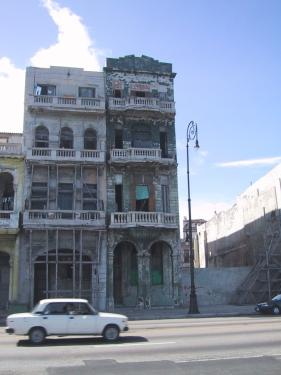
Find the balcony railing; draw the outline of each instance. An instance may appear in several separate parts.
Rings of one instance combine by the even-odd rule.
[[[18,143],[0,143],[0,155],[21,155],[22,153],[22,145]]]
[[[127,98],[115,98],[111,97],[109,100],[109,109],[114,110],[138,109],[143,110],[150,110],[157,111],[168,112],[175,113],[175,103],[172,101],[164,101],[154,98],[131,97]]]
[[[43,107],[54,110],[66,110],[85,111],[96,112],[96,111],[100,112],[105,110],[105,100],[98,99],[94,98],[68,97],[59,96],[31,95],[29,97],[29,106],[35,108],[39,108]]]
[[[8,230],[18,230],[19,228],[19,214],[18,212],[10,211],[5,211],[1,210],[0,213],[0,233],[2,229]]]
[[[105,211],[87,211],[77,210],[73,211],[69,210],[30,210],[24,212],[23,219],[23,223],[24,227],[33,226],[39,226],[46,225],[55,226],[59,225],[66,226],[68,225],[73,226],[105,226]]]
[[[105,152],[100,150],[84,150],[62,149],[38,148],[32,148],[31,150],[27,150],[27,156],[26,154],[27,159],[40,160],[45,160],[58,161],[62,160],[73,161],[79,161],[83,162],[88,161],[101,163],[105,162]]]
[[[143,226],[152,227],[156,227],[177,228],[177,218],[175,214],[166,213],[160,212],[152,212],[134,211],[129,212],[117,212],[111,213],[111,218],[110,227],[122,228],[127,227]]]
[[[167,158],[162,158],[162,150],[160,149],[146,148],[129,148],[127,149],[112,149],[110,154],[111,158],[111,161],[116,162],[143,162],[147,161],[168,162],[174,162],[175,160],[176,159],[171,157]]]

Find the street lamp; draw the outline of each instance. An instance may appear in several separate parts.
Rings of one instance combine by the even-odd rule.
[[[190,294],[190,298],[189,313],[194,314],[199,313],[195,286],[194,275],[194,251],[193,246],[192,229],[191,206],[190,189],[189,166],[189,141],[195,140],[195,148],[199,148],[198,137],[197,123],[191,120],[187,127],[187,173],[188,195],[188,212],[189,216],[188,221],[189,219],[188,226],[188,236],[190,255],[189,254],[190,264],[190,273],[191,281]]]

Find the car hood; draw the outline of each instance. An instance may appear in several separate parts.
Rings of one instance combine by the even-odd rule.
[[[27,312],[25,313],[18,313],[12,314],[7,317],[7,319],[25,318],[30,317],[34,317],[34,314]]]
[[[103,312],[99,312],[99,316],[105,318],[111,318],[124,319],[128,319],[127,316],[119,314],[111,313]]]

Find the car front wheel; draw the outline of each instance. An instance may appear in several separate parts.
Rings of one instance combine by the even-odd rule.
[[[113,325],[109,325],[104,329],[103,334],[103,338],[107,341],[116,341],[118,339],[119,335],[119,328],[117,326]]]
[[[46,335],[44,329],[39,327],[32,328],[29,334],[29,340],[34,344],[40,344],[44,342]]]
[[[280,310],[279,307],[275,306],[273,308],[273,314],[276,315],[280,314]]]

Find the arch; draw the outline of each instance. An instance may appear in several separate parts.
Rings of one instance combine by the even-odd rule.
[[[60,148],[71,149],[73,149],[73,132],[71,128],[67,127],[63,127],[61,130],[60,139]]]
[[[36,127],[35,132],[35,143],[34,141],[35,147],[42,148],[48,148],[49,146],[49,133],[48,129],[44,126],[42,125],[40,125]]]
[[[7,308],[9,297],[10,266],[10,258],[9,254],[2,252],[0,252],[0,276],[1,274],[0,281],[0,308]]]
[[[89,128],[85,130],[84,137],[84,149],[89,150],[96,150],[97,148],[97,138],[96,131],[93,129]]]
[[[114,249],[113,266],[113,293],[115,306],[135,306],[137,301],[138,279],[138,265],[137,250],[134,244],[130,242],[124,241],[118,244]]]
[[[5,211],[13,211],[14,207],[14,193],[13,178],[12,174],[11,174],[7,172],[2,172],[4,173],[0,173],[0,210]]]
[[[34,261],[34,303],[38,302],[40,299],[58,297],[80,297],[92,300],[92,270],[94,262],[92,260],[90,256],[77,250],[63,248],[59,248],[57,251],[55,250],[46,251],[37,257]]]

